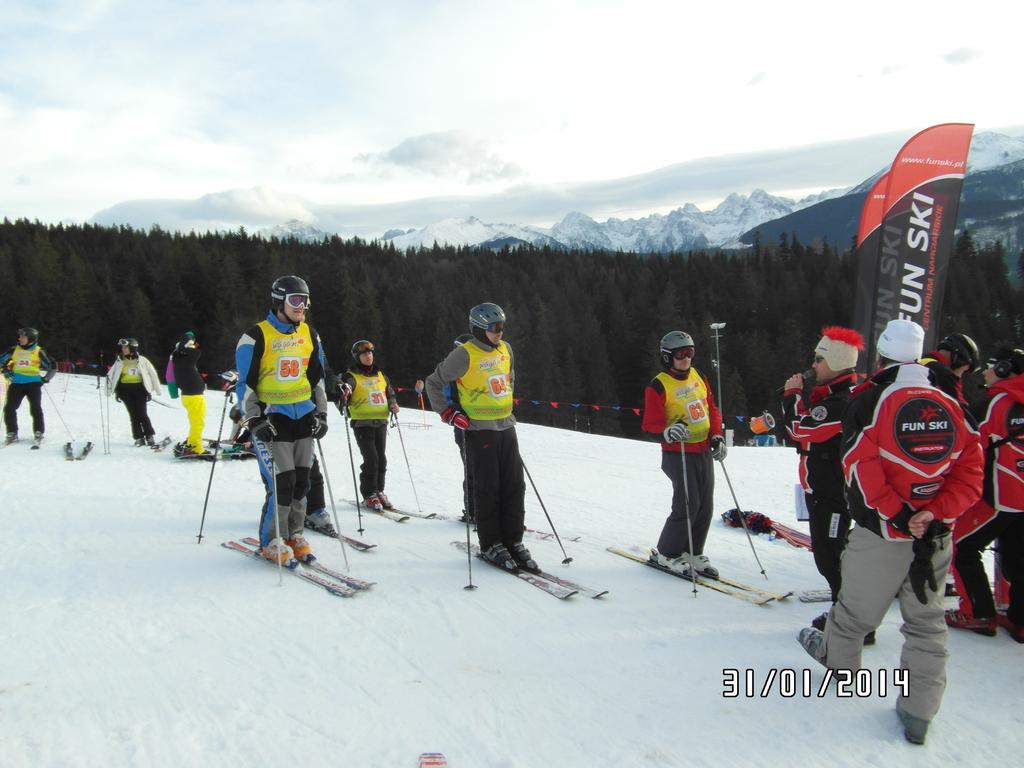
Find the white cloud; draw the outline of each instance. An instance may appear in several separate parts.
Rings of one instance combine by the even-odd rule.
[[[513,181],[522,177],[524,171],[516,164],[505,161],[489,150],[485,142],[456,131],[449,131],[410,137],[385,152],[375,153],[364,153],[356,156],[356,161],[377,167],[392,166],[420,171],[434,176],[463,178],[470,184],[500,180]]]
[[[938,0],[924,17],[915,5],[865,0],[852,15],[839,5],[797,0],[785,8],[750,0],[715,4],[680,3],[676,0],[520,0],[516,3],[412,0],[212,3],[195,0],[149,3],[56,0],[45,4],[7,3],[0,32],[0,180],[0,214],[47,219],[84,218],[119,201],[153,198],[198,199],[210,190],[268,188],[344,206],[393,202],[435,195],[457,198],[498,192],[529,181],[539,188],[625,178],[687,160],[913,130],[952,119],[975,121],[980,129],[1020,123],[1019,109],[1010,93],[993,95],[979,84],[1001,84],[1016,67],[1016,25],[991,22],[1009,15],[1003,2],[976,0],[969,15],[950,0]],[[871,51],[898,58],[883,73]],[[891,30],[914,30],[886,52]],[[21,176],[33,180],[27,188],[11,182]],[[954,62],[937,78],[935,66]]]

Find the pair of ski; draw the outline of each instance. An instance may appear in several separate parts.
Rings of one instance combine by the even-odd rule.
[[[295,565],[284,568],[289,572],[309,583],[319,586],[332,595],[340,597],[353,597],[357,592],[370,589],[374,583],[352,577],[323,565],[316,560],[308,562],[295,561]],[[272,566],[276,564],[262,556],[258,540],[248,536],[239,541],[227,541],[222,543],[223,547],[246,555]]]
[[[343,500],[354,507],[358,507],[369,513],[380,516],[393,521],[401,523],[406,522],[411,518],[428,519],[433,519],[438,516],[433,513],[409,512],[397,508],[377,510],[368,506],[364,503],[358,503],[350,499]]]
[[[358,551],[367,551],[378,546],[375,544],[371,544],[339,533],[333,529],[333,525],[330,531],[326,531],[312,526],[307,519],[304,527],[307,529],[328,537],[342,540],[349,546]]]
[[[535,574],[522,569],[513,572],[483,558],[478,545],[472,543],[468,549],[472,554],[482,561],[487,563],[504,572],[516,576],[520,579],[560,599],[565,599],[577,594],[592,598],[602,597],[607,594],[608,590],[597,590],[543,571]],[[452,545],[464,553],[468,550],[465,541],[453,541]]]
[[[90,440],[83,447],[79,454],[75,456],[73,445],[71,442],[67,442],[64,447],[64,453],[65,459],[69,461],[84,460],[93,449],[93,444]]]
[[[775,601],[779,601],[791,596],[794,592],[774,593],[757,587],[720,576],[716,580],[698,575],[696,581],[697,585],[758,605],[763,605]],[[692,582],[693,578],[688,574],[667,567],[650,559],[649,551],[638,547],[632,547],[628,550],[616,547],[608,547],[607,551],[668,574]]]
[[[524,527],[524,533],[532,538],[547,541],[555,539],[555,535],[550,532]],[[464,516],[458,517],[434,514],[430,516],[433,519],[449,521],[464,525],[466,521]],[[577,542],[581,540],[582,536],[572,536],[570,537],[562,537],[562,541]],[[470,521],[471,525],[475,526],[475,521]]]

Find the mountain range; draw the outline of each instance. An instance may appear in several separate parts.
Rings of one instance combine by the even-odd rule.
[[[488,223],[474,216],[444,219],[418,229],[389,229],[379,237],[400,249],[445,245],[499,248],[526,244],[543,247],[659,253],[706,248],[742,249],[754,242],[756,232],[766,243],[784,233],[796,233],[804,243],[824,238],[843,245],[854,237],[864,196],[882,169],[852,188],[827,190],[795,200],[755,189],[749,195],[733,192],[712,209],[705,212],[690,202],[665,214],[654,214],[641,218],[610,218],[600,223],[582,212],[571,212],[550,228],[514,223]],[[960,214],[959,225],[969,227],[980,243],[1001,238],[1011,252],[1024,242],[1024,139],[984,131],[973,137]],[[314,242],[334,234],[295,219],[284,224],[258,230],[265,237],[291,237]]]

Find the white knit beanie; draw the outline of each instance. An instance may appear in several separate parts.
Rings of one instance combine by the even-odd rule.
[[[854,330],[837,326],[829,326],[822,329],[823,336],[815,348],[815,353],[823,358],[833,372],[839,372],[856,367],[859,351],[864,347],[862,335]]]
[[[879,356],[900,363],[910,362],[918,359],[923,355],[924,332],[923,328],[915,322],[903,319],[894,319],[889,321],[879,338],[877,344],[877,352]]]

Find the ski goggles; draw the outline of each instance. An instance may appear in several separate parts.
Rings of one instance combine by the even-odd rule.
[[[284,303],[293,309],[308,309],[311,305],[311,301],[308,294],[296,293],[285,294]]]
[[[675,360],[692,359],[694,356],[694,347],[684,347],[673,351],[672,352],[672,356]]]
[[[356,347],[356,355],[360,355],[368,352],[373,353],[375,348],[373,344],[369,342],[366,342],[361,344]]]
[[[139,343],[133,338],[122,338],[117,341],[118,346],[134,346]]]
[[[493,322],[488,325],[486,330],[493,333],[503,333],[505,329],[505,323],[500,321],[498,322]]]

